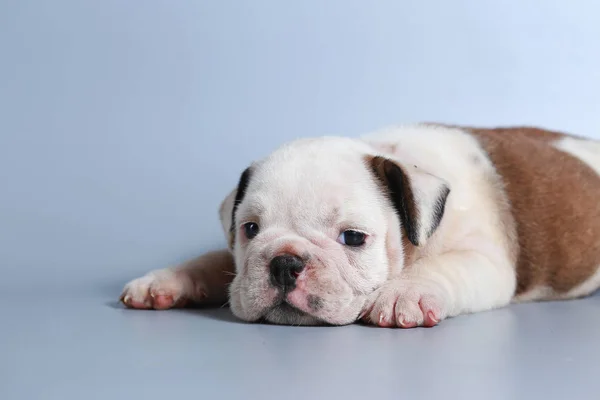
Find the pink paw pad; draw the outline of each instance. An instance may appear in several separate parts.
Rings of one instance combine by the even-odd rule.
[[[142,301],[131,298],[131,296],[126,295],[121,297],[121,302],[128,307],[138,309],[148,309],[152,308],[150,302],[146,298],[142,300]]]
[[[183,291],[180,284],[175,278],[158,280],[155,276],[151,275],[145,277],[139,278],[127,284],[120,298],[121,302],[128,308],[141,309],[151,309],[162,310],[177,307],[183,307],[187,302],[186,296],[183,296]]]
[[[398,321],[398,327],[406,329],[413,328],[417,327],[417,323],[413,321],[407,321],[403,319],[402,319]]]
[[[423,322],[423,326],[428,327],[433,327],[437,325],[440,321],[439,312],[425,305],[423,301],[419,301],[419,306],[422,311],[424,319]]]
[[[396,325],[392,321],[388,319],[382,314],[380,314],[379,319],[379,320],[377,323],[378,326],[383,327],[392,327]]]
[[[156,309],[165,309],[173,307],[176,304],[172,295],[164,294],[157,294],[151,293],[151,294],[153,301],[153,307]]]

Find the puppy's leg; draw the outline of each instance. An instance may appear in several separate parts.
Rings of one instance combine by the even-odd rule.
[[[227,302],[228,292],[228,286],[231,282],[235,274],[235,268],[232,254],[227,250],[208,253],[176,267],[153,271],[128,283],[125,287],[120,299],[127,307],[141,309],[166,309],[176,307],[182,307],[193,304],[223,304]]]
[[[487,310],[508,305],[515,291],[516,279],[515,272],[508,261],[494,263],[487,257],[475,251],[454,251],[437,256],[420,260],[396,277],[392,277],[380,288],[371,295],[366,304],[362,314],[365,320],[377,325],[387,327],[396,326],[406,328],[418,326],[433,326],[445,318],[463,314]]]

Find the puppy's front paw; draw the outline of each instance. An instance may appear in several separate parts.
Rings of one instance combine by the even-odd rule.
[[[389,281],[373,293],[367,302],[361,316],[363,321],[383,327],[390,327],[411,328],[419,326],[432,327],[436,325],[447,316],[447,304],[441,291],[437,286],[426,282],[414,281],[410,279],[400,279]]]
[[[185,295],[186,293],[186,277],[173,271],[168,269],[151,272],[142,277],[133,280],[126,285],[120,298],[124,305],[131,308],[140,309],[165,309],[184,306],[188,300]]]

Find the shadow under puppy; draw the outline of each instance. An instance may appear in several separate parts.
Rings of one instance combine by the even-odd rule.
[[[127,284],[120,299],[128,308],[164,309],[192,304],[222,304],[228,301],[234,314],[245,322],[262,320],[282,324],[348,324],[360,319],[384,327],[433,326],[446,318],[505,306],[512,301],[567,299],[588,295],[600,287],[600,142],[533,128],[480,129],[426,124],[389,128],[358,139],[327,137],[294,141],[243,171],[238,187],[227,196],[219,211],[230,249],[204,255],[181,266],[154,271]]]

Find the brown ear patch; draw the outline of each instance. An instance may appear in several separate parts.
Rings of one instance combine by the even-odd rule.
[[[410,183],[409,178],[402,168],[390,160],[380,156],[368,156],[366,160],[372,171],[379,182],[385,189],[385,192],[392,203],[402,222],[407,237],[413,245],[418,245],[417,227],[414,225],[418,219],[418,213],[413,192]]]
[[[413,245],[419,246],[435,232],[443,217],[447,198],[451,189],[442,181],[432,175],[422,172],[416,173],[410,176],[404,168],[394,161],[380,156],[366,156],[365,161],[394,207],[401,221],[406,236]]]
[[[235,242],[236,230],[237,232],[236,223],[236,212],[239,205],[243,200],[246,193],[247,188],[250,182],[251,174],[251,167],[247,167],[242,173],[239,180],[235,197],[232,209],[231,222],[230,230],[229,235],[229,247],[233,249]]]

